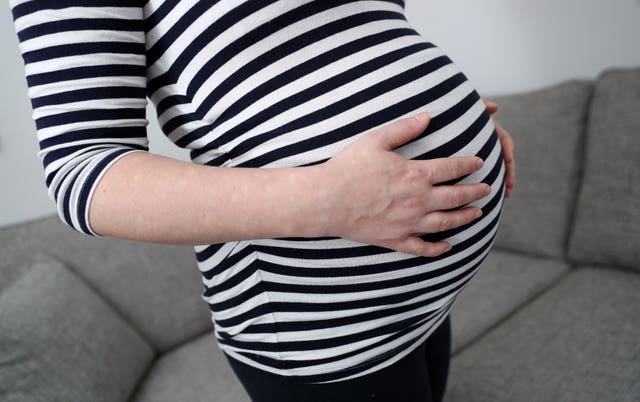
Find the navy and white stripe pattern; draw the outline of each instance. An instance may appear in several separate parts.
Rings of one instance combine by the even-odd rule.
[[[422,235],[427,240],[449,239],[454,248],[439,258],[418,257],[340,238],[280,238],[195,246],[204,285],[202,298],[209,304],[220,347],[232,357],[260,369],[310,382],[329,382],[360,376],[394,363],[423,341],[447,315],[459,293],[474,275],[495,239],[503,201],[504,168],[499,141],[482,101],[463,74],[439,48],[426,41],[406,22],[402,0],[349,1],[345,0],[144,0],[87,0],[80,6],[69,0],[10,0],[24,60],[48,187],[64,221],[83,233],[95,235],[87,223],[87,209],[96,183],[113,162],[126,153],[146,150],[145,94],[154,102],[164,134],[180,147],[190,149],[193,161],[205,165],[261,168],[301,166],[323,163],[369,130],[421,111],[429,111],[433,119],[423,135],[396,150],[409,159],[427,159],[456,155],[477,155],[486,161],[483,168],[460,181],[491,184],[492,194],[473,204],[483,208],[483,216],[469,225],[442,233]]]

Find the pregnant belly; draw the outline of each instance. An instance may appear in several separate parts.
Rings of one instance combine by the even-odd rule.
[[[253,82],[258,93],[264,93],[268,84],[274,86],[267,96],[257,98],[249,92],[244,96],[252,101],[230,103],[219,117],[216,156],[209,159],[206,152],[200,155],[200,162],[214,165],[265,168],[303,166],[324,162],[366,133],[399,118],[427,110],[432,117],[428,128],[415,139],[394,150],[409,159],[430,159],[442,157],[476,155],[485,161],[484,168],[458,181],[462,183],[485,182],[493,189],[488,196],[471,204],[483,208],[483,216],[469,225],[445,232],[421,235],[425,240],[434,241],[445,239],[453,244],[452,254],[468,245],[470,238],[479,243],[478,236],[493,235],[502,205],[504,168],[499,141],[490,117],[478,93],[460,70],[441,49],[415,35],[407,35],[368,48],[357,58],[361,63],[353,65],[354,58],[341,59],[327,65],[301,63],[307,69],[274,81],[273,72],[263,71],[264,77],[255,77]],[[292,267],[306,268],[369,265],[404,260],[408,255],[343,239],[267,239],[235,243],[235,250],[250,245],[260,249],[262,259]],[[412,260],[412,265],[431,264],[432,260]]]
[[[486,161],[484,167],[461,181],[490,183],[493,192],[473,204],[482,208],[484,216],[464,227],[442,233],[422,235],[426,240],[447,239],[454,247],[446,254],[433,258],[420,257],[341,238],[291,238],[263,239],[196,246],[196,254],[204,285],[203,297],[211,310],[220,347],[233,357],[273,373],[306,377],[310,381],[332,381],[362,374],[393,362],[424,340],[445,317],[459,291],[471,280],[490,248],[498,226],[503,195],[504,167],[495,130],[478,94],[460,70],[438,47],[426,41],[411,28],[403,13],[403,1],[324,1],[216,2],[222,12],[233,6],[228,16],[209,23],[231,24],[241,12],[249,16],[225,30],[205,29],[187,50],[176,44],[161,55],[162,80],[151,79],[152,84],[172,82],[153,91],[163,130],[177,145],[191,150],[193,162],[215,166],[270,168],[305,166],[325,162],[369,131],[404,117],[427,110],[433,118],[424,133],[395,151],[409,159],[426,159],[456,155],[477,155]],[[170,67],[171,60],[183,59],[193,56],[184,69]]]
[[[221,347],[230,354],[238,352],[291,362],[307,361],[309,366],[288,371],[303,375],[316,371],[330,371],[349,350],[371,346],[370,351],[349,357],[349,362],[357,365],[421,338],[434,328],[475,273],[491,247],[498,227],[503,202],[505,169],[495,129],[480,97],[459,69],[435,46],[412,38],[394,50],[373,54],[363,62],[366,66],[334,65],[331,71],[320,69],[302,78],[310,82],[294,81],[275,90],[272,97],[256,100],[220,127],[219,156],[201,161],[217,165],[267,168],[301,166],[320,163],[332,157],[365,133],[394,120],[427,110],[433,118],[424,133],[395,151],[410,159],[427,159],[457,155],[478,155],[485,161],[483,168],[458,182],[488,182],[492,190],[488,196],[471,204],[483,209],[482,217],[462,227],[440,233],[421,235],[427,241],[446,239],[454,246],[448,253],[434,258],[419,257],[340,238],[296,238],[262,239],[195,247],[205,286],[203,297],[212,311]],[[312,362],[314,358],[330,361],[326,367]],[[277,344],[277,353],[272,351],[272,344]]]
[[[263,168],[305,166],[324,162],[341,151],[364,134],[392,121],[424,111],[429,112],[432,118],[426,130],[415,139],[394,151],[409,159],[429,159],[452,156],[478,156],[486,162],[483,169],[465,178],[461,182],[484,182],[492,186],[492,193],[484,200],[473,204],[480,205],[501,192],[504,176],[500,145],[492,122],[478,93],[457,66],[437,47],[414,36],[397,38],[390,50],[389,43],[369,55],[358,65],[336,63],[311,71],[297,80],[278,87],[269,96],[255,101],[218,127],[223,132],[218,150],[222,155],[211,160],[214,165]],[[434,241],[444,238],[455,242],[461,238],[459,230],[424,237]]]
[[[462,73],[436,46],[422,43],[421,49],[402,59],[402,65],[387,64],[387,78],[382,80],[364,76],[334,90],[289,109],[255,127],[253,134],[246,134],[227,143],[224,166],[281,167],[300,166],[322,162],[339,152],[362,134],[395,119],[427,110],[433,118],[424,133],[395,151],[410,159],[427,159],[457,155],[477,155],[485,161],[483,168],[458,182],[486,182],[493,189],[488,196],[471,204],[482,208],[483,216],[470,224],[444,232],[421,235],[427,241],[447,240],[454,246],[447,254],[434,258],[419,257],[340,238],[309,238],[263,239],[230,243],[223,246],[203,247],[200,251],[201,269],[205,275],[205,298],[216,312],[239,290],[222,283],[231,277],[247,278],[247,266],[253,267],[255,283],[263,287],[268,302],[306,303],[311,295],[322,295],[322,302],[337,306],[342,302],[348,311],[363,300],[377,300],[378,305],[366,308],[381,308],[389,303],[406,303],[413,298],[437,297],[426,308],[435,309],[451,301],[473,275],[489,250],[496,233],[503,201],[504,169],[500,145],[493,125],[480,97]],[[221,271],[219,261],[229,261]],[[209,260],[215,249],[218,255]],[[284,318],[292,314],[281,312]]]

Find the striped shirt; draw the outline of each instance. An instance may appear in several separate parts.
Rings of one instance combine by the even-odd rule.
[[[336,237],[262,239],[195,246],[195,254],[205,287],[201,297],[209,304],[218,344],[229,356],[261,370],[310,382],[331,382],[360,376],[393,364],[423,342],[447,316],[457,296],[476,272],[494,241],[503,202],[505,169],[496,132],[477,92],[441,49],[421,37],[406,20],[403,0],[181,0],[85,0],[80,5],[68,0],[10,0],[23,59],[49,195],[56,203],[62,220],[82,233],[97,236],[88,223],[88,207],[98,181],[114,162],[128,153],[148,150],[145,109],[147,97],[154,103],[162,130],[173,143],[190,151],[193,162],[211,166],[270,168],[306,166],[325,162],[368,131],[423,110],[433,117],[425,133],[395,151],[409,159],[428,159],[456,155],[478,155],[486,162],[482,169],[458,181],[491,184],[491,194],[473,204],[483,209],[483,217],[455,230],[420,236],[431,241],[446,239],[454,248],[436,258],[419,257]]]

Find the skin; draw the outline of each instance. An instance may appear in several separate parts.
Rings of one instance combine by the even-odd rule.
[[[418,116],[399,120],[365,134],[326,163],[308,167],[268,169],[213,167],[184,162],[145,152],[132,152],[116,161],[102,177],[91,200],[89,215],[90,226],[97,234],[149,242],[179,244],[207,244],[264,238],[337,236],[420,256],[438,256],[452,247],[446,242],[429,243],[419,238],[413,233],[431,233],[446,230],[467,224],[479,216],[480,209],[476,207],[447,211],[485,197],[491,191],[487,184],[434,185],[472,173],[483,165],[478,157],[456,157],[427,160],[407,160],[392,150],[418,136],[429,124],[429,116],[425,113]],[[511,144],[509,134],[501,128],[501,142]]]

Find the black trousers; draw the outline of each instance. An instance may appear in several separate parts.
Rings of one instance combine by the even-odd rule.
[[[449,315],[423,344],[411,353],[389,367],[367,375],[349,380],[324,384],[308,384],[292,381],[285,377],[263,372],[227,356],[232,368],[254,402],[362,402],[366,401],[387,402],[440,402],[444,395],[448,376],[451,345],[451,328]]]

